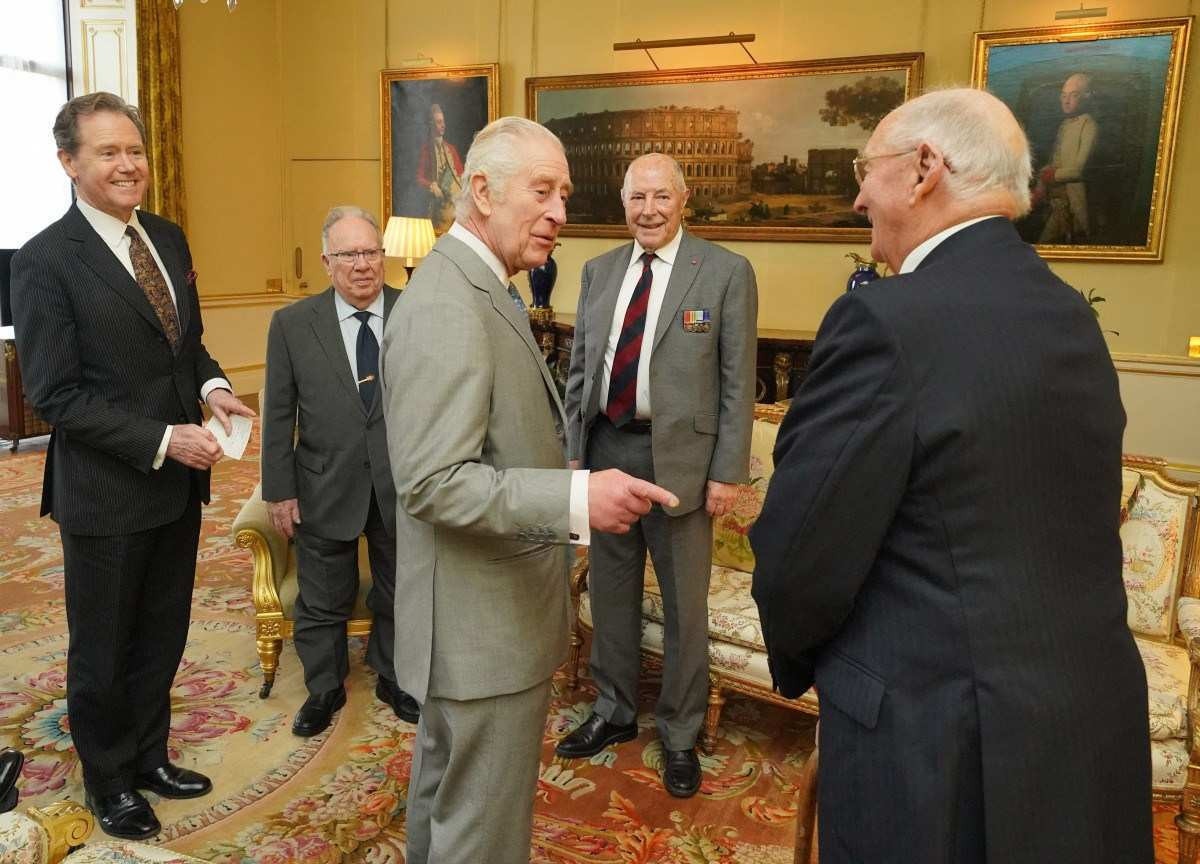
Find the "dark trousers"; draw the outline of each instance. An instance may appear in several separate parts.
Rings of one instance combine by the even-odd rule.
[[[181,517],[171,523],[134,534],[96,537],[60,532],[64,556],[65,599],[69,636],[67,675],[67,701],[72,737],[82,765],[85,785],[97,797],[130,790],[134,773],[151,770],[167,762],[167,741],[170,723],[170,690],[187,638],[200,525],[201,503],[193,492]]]
[[[346,624],[354,610],[359,587],[358,538],[347,541],[324,538],[310,532],[301,521],[296,534],[299,594],[295,606],[294,643],[303,667],[307,690],[314,695],[341,687],[349,670]],[[373,491],[364,531],[373,583],[366,600],[373,619],[367,650],[367,664],[381,676],[394,684],[395,674],[393,663],[394,640],[395,537],[383,519]]]

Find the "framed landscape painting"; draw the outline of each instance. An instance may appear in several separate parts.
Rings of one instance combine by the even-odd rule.
[[[526,78],[526,114],[554,131],[564,143],[575,189],[568,203],[568,223],[561,233],[579,236],[625,237],[627,233],[619,192],[628,163],[646,152],[663,152],[681,163],[691,195],[686,214],[689,231],[714,239],[866,242],[870,226],[852,208],[857,191],[852,162],[883,115],[920,90],[924,54],[903,54],[664,71]]]
[[[382,139],[382,225],[393,215],[431,217],[437,234],[442,234],[453,220],[453,199],[461,186],[462,162],[476,132],[498,116],[498,64],[470,66],[396,70],[382,70],[380,83]]]
[[[976,33],[971,83],[988,89],[1011,108],[1029,136],[1034,170],[1031,213],[1016,223],[1021,235],[1048,259],[1160,260],[1191,21],[1190,17]]]

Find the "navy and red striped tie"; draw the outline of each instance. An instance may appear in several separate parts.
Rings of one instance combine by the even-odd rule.
[[[646,321],[652,277],[651,264],[656,257],[653,252],[645,252],[641,257],[643,268],[626,310],[611,369],[606,414],[610,421],[618,428],[634,418],[636,407],[637,376]]]

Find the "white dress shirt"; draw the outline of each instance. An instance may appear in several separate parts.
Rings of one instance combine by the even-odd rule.
[[[673,238],[654,253],[655,257],[651,264],[652,279],[637,371],[635,419],[650,419],[652,415],[649,385],[649,371],[655,333],[666,290],[681,242],[683,230],[681,226]],[[646,250],[634,239],[632,255],[622,282],[604,353],[600,398],[601,411],[608,403],[608,394],[613,362],[623,327],[624,319],[634,291],[643,269],[641,257]]]
[[[898,273],[903,274],[913,272],[934,249],[953,234],[984,220],[994,218],[1007,218],[998,214],[974,218],[949,227],[925,240],[911,251],[904,260]]]
[[[382,290],[365,310],[359,310],[349,304],[335,289],[334,294],[335,307],[345,348],[356,387],[361,379],[357,365],[357,341],[362,322],[353,316],[360,311],[368,311],[371,316],[368,320],[368,326],[375,335],[377,342],[381,344],[383,332],[385,302]]]
[[[90,205],[81,198],[77,198],[76,205],[81,213],[122,265],[136,281],[136,277],[130,254],[130,240],[126,233],[127,224],[135,229],[147,246],[166,283],[172,301],[178,311],[178,302],[175,289],[165,266],[148,234],[140,224],[136,209],[132,212],[129,222],[124,222]],[[168,424],[152,465],[155,470],[160,468],[165,460],[173,426]],[[215,389],[223,388],[232,392],[233,388],[227,380],[222,378],[213,378],[203,384],[200,392],[201,400],[206,401],[209,394]]]
[[[576,545],[590,545],[590,533],[588,497],[589,470],[574,470],[571,478],[569,508],[569,531],[572,543]],[[465,244],[478,255],[506,291],[510,281],[506,268],[495,254],[478,236],[456,221],[452,224],[447,233]]]

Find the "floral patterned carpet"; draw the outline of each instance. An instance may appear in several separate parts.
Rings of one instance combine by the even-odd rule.
[[[285,645],[275,689],[266,701],[257,698],[260,675],[255,650],[248,554],[232,544],[230,524],[258,476],[256,440],[242,462],[223,461],[214,471],[213,502],[205,511],[189,640],[172,694],[171,759],[211,775],[215,792],[193,801],[152,801],[165,829],[156,841],[176,851],[219,862],[403,864],[404,810],[414,730],[374,698],[372,679],[363,669],[360,643],[347,685],[349,700],[328,732],[308,740],[290,735],[291,716],[304,698],[302,675],[293,650]],[[567,692],[559,675],[545,732],[531,859],[536,862],[707,864],[784,864],[791,861],[795,826],[794,783],[813,744],[813,720],[803,715],[733,695],[725,705],[717,752],[702,759],[704,782],[697,797],[683,801],[669,797],[659,781],[662,752],[650,713],[657,681],[644,681],[640,738],[583,761],[565,761],[554,758],[553,744],[588,712],[593,695],[586,677],[578,693]],[[0,454],[0,745],[18,747],[28,757],[20,783],[22,807],[67,798],[82,802],[83,792],[65,708],[66,627],[62,601],[62,561],[56,526],[38,517],[45,438]],[[1157,859],[1164,864],[1176,861],[1177,846],[1170,805],[1155,809]]]

